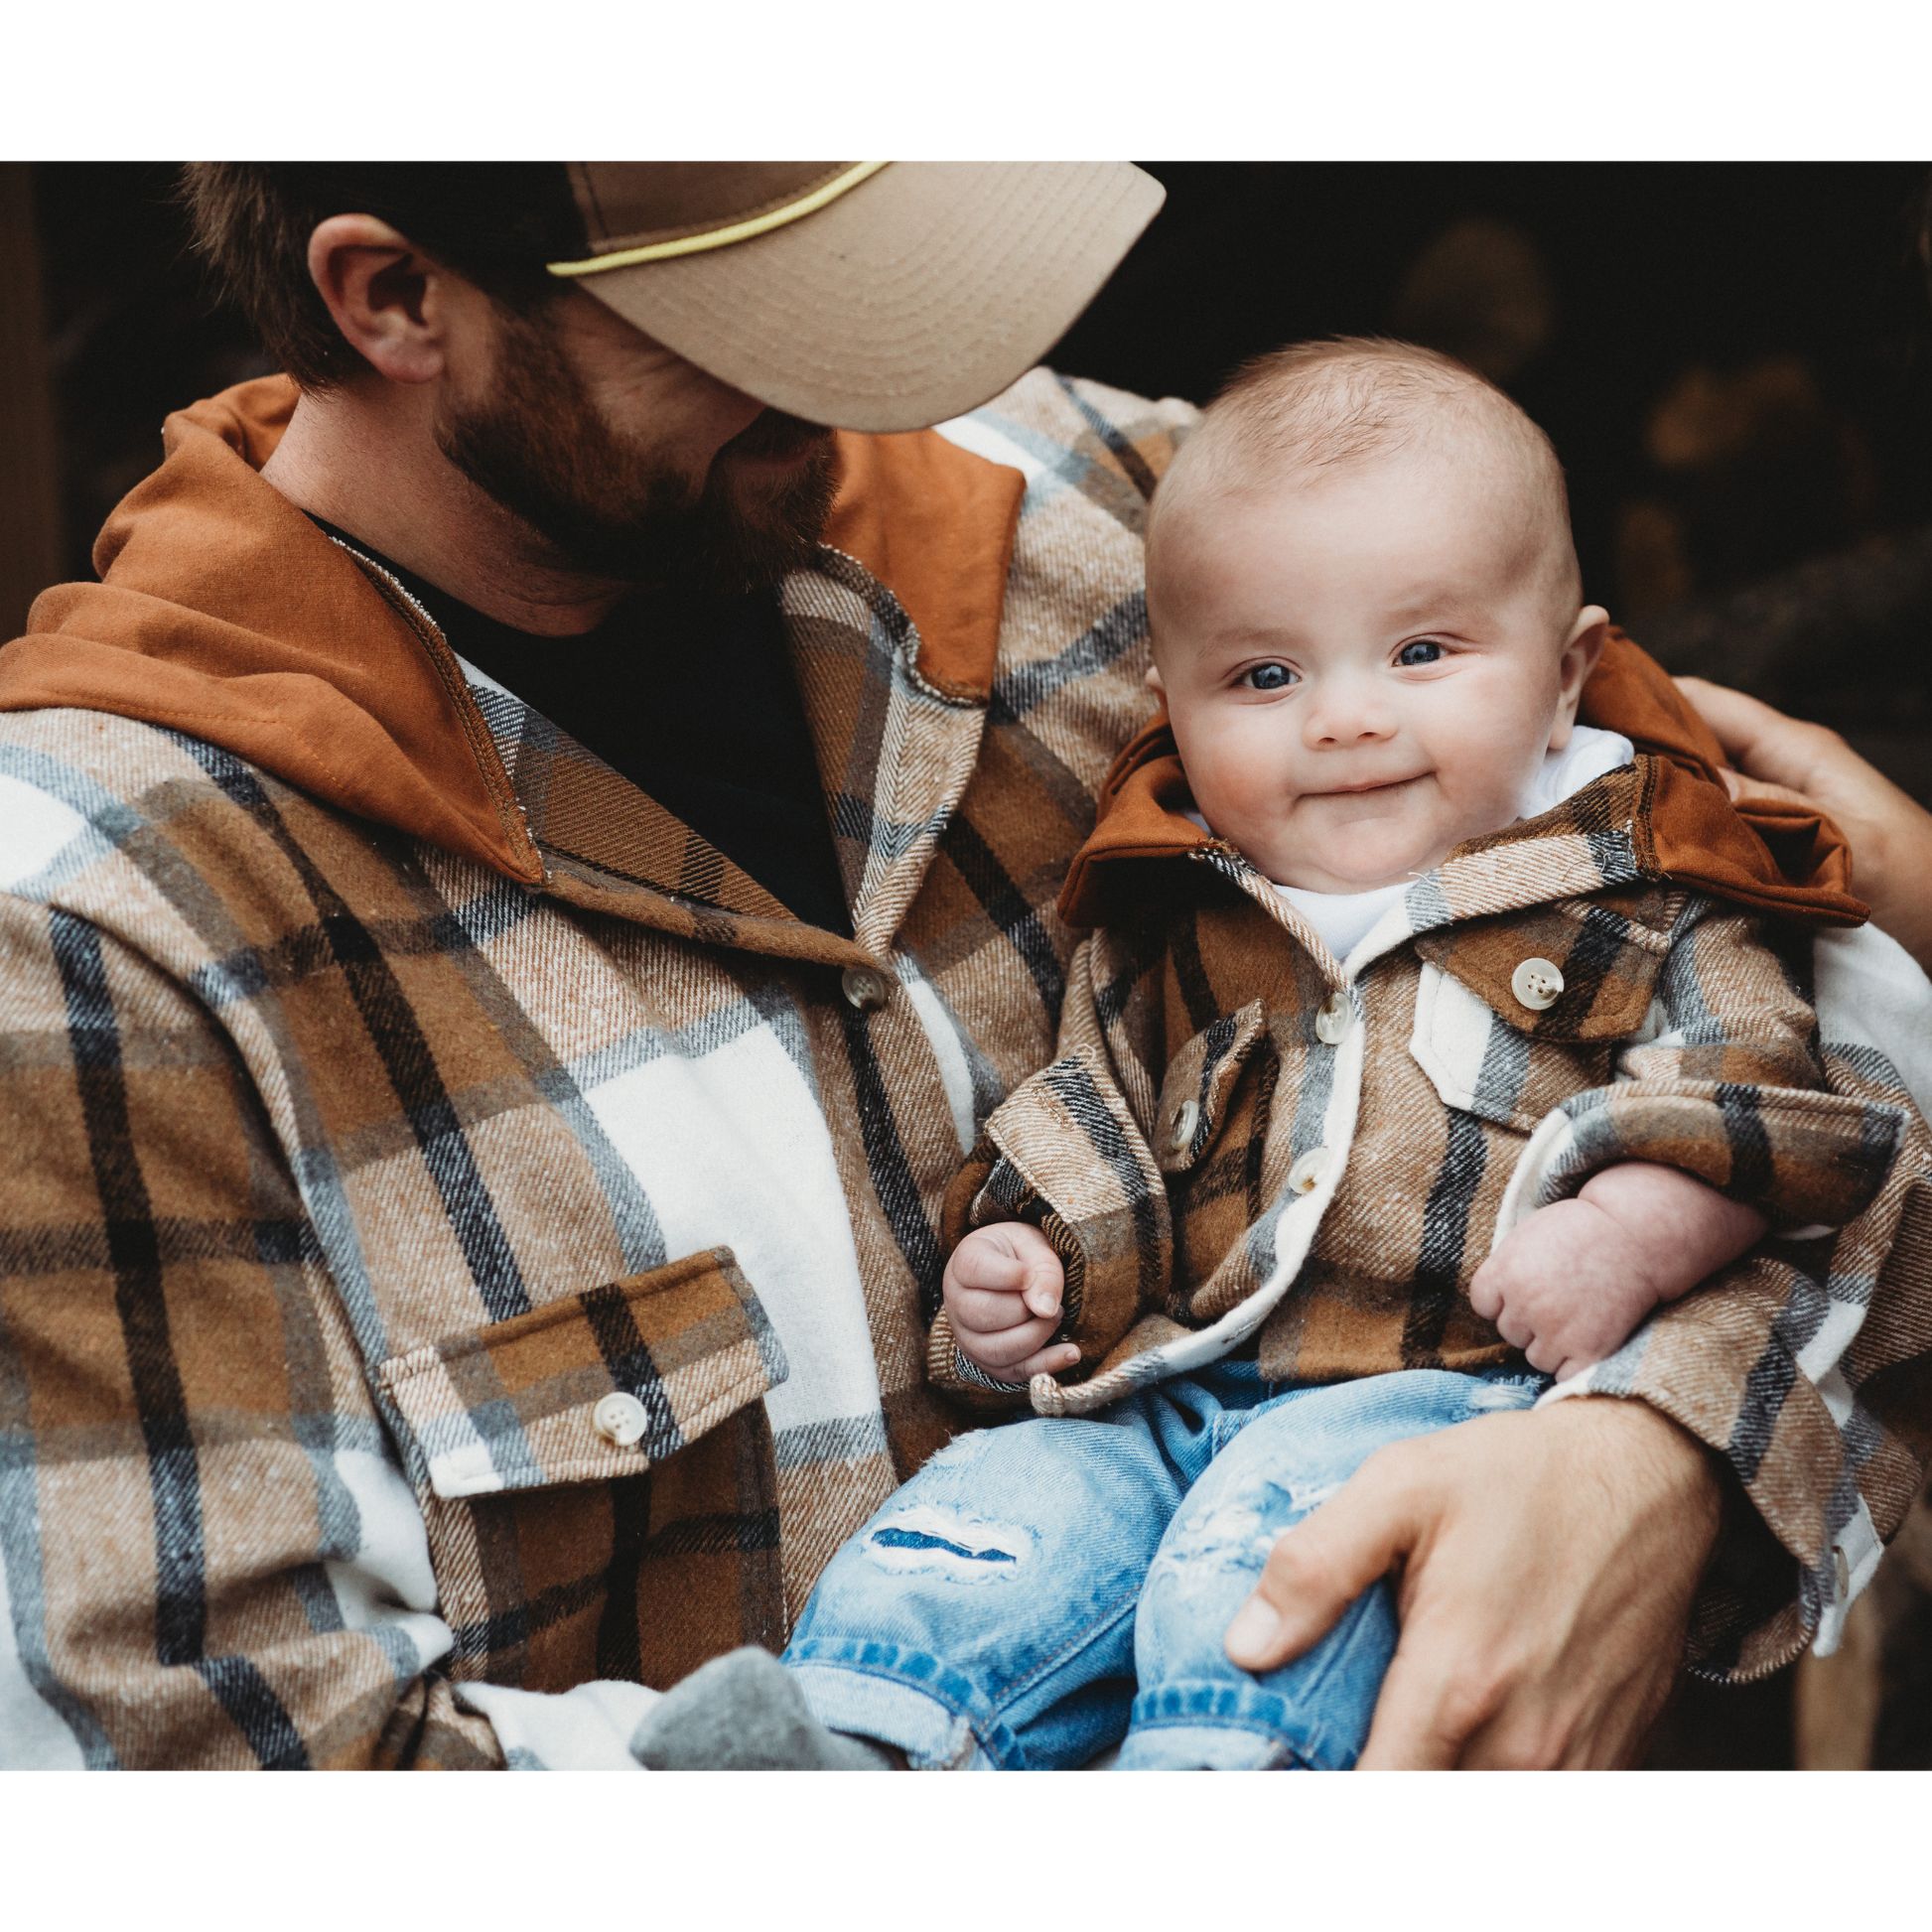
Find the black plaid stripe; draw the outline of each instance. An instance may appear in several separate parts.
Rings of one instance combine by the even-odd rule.
[[[53,951],[67,995],[70,1044],[115,1285],[115,1302],[147,1452],[156,1562],[156,1652],[163,1666],[190,1666],[202,1677],[265,1768],[307,1768],[307,1755],[288,1714],[253,1663],[241,1657],[210,1658],[206,1654],[207,1594],[206,1556],[199,1465],[170,1330],[159,1242],[131,1131],[115,1017],[96,929],[67,914],[55,911],[48,919]]]

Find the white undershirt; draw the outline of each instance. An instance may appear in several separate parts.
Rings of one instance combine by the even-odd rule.
[[[1517,819],[1537,817],[1612,769],[1631,761],[1635,755],[1632,743],[1620,734],[1578,725],[1564,750],[1547,754],[1532,780]],[[1275,890],[1308,920],[1337,960],[1345,960],[1388,908],[1402,897],[1411,882],[1407,880],[1355,894],[1329,894],[1276,884]],[[1212,830],[1197,811],[1186,815],[1205,830]]]

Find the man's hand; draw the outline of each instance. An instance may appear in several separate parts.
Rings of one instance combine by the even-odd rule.
[[[1227,1654],[1241,1668],[1265,1672],[1310,1648],[1355,1596],[1399,1564],[1400,1642],[1383,1687],[1360,1767],[1617,1767],[1638,1758],[1679,1667],[1689,1609],[1720,1525],[1719,1479],[1700,1445],[1668,1419],[1636,1401],[1579,1397],[1538,1411],[1494,1415],[1376,1450],[1343,1489],[1276,1543],[1260,1584],[1228,1628]]]
[[[1854,864],[1853,890],[1870,905],[1875,921],[1932,973],[1932,815],[1857,754],[1834,730],[1789,718],[1755,698],[1694,677],[1674,680],[1718,738],[1725,754],[1744,775],[1723,774],[1734,802],[1764,797],[1797,802],[1827,813],[1850,838]]]
[[[1551,1204],[1526,1216],[1497,1247],[1470,1281],[1470,1305],[1536,1367],[1562,1380],[1616,1351],[1655,1306],[1679,1298],[1757,1242],[1766,1230],[1765,1217],[1678,1170],[1652,1163],[1625,1161],[1591,1175],[1576,1198]]]
[[[1059,1320],[1064,1280],[1062,1264],[1044,1235],[1028,1223],[1004,1223],[973,1230],[962,1239],[946,1266],[942,1294],[957,1347],[971,1362],[1002,1381],[1027,1382],[1033,1375],[1075,1366],[1081,1357],[1076,1344],[1049,1345]]]

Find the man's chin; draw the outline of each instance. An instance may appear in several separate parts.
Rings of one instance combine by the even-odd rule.
[[[704,500],[707,532],[699,553],[708,575],[721,586],[747,591],[769,587],[810,562],[822,537],[839,484],[839,453],[829,434],[794,449],[790,456],[767,456],[756,451],[733,454],[730,464],[715,463]]]

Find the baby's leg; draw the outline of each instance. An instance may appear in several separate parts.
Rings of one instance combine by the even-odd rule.
[[[1110,1420],[1031,1420],[964,1436],[925,1465],[834,1558],[818,1584],[784,1657],[818,1722],[833,1730],[878,1740],[903,1751],[913,1768],[1072,1768],[1122,1736],[1134,1691],[1134,1612],[1144,1574],[1189,1478],[1207,1465],[1214,1414],[1182,1414],[1171,1384],[1116,1407]]]
[[[1392,1593],[1386,1581],[1363,1593],[1312,1651],[1259,1679],[1230,1663],[1222,1633],[1259,1578],[1275,1540],[1330,1494],[1382,1444],[1440,1430],[1484,1413],[1530,1406],[1548,1380],[1410,1371],[1293,1392],[1220,1424],[1226,1444],[1179,1507],[1149,1570],[1137,1618],[1135,1648],[1139,1692],[1118,1768],[1349,1768],[1360,1753],[1397,1635]]]

